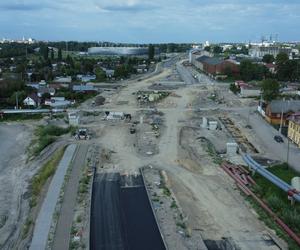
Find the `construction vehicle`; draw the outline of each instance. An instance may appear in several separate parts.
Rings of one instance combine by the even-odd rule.
[[[88,140],[90,139],[90,135],[88,134],[88,130],[84,128],[80,128],[75,135],[75,139],[78,140]]]

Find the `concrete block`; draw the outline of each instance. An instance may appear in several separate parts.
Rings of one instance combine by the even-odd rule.
[[[202,128],[207,128],[208,126],[208,121],[206,117],[203,117],[202,120]]]
[[[227,155],[236,155],[238,152],[238,144],[236,143],[228,143],[226,144],[227,150]]]
[[[209,121],[209,130],[216,130],[218,126],[218,122],[216,121]]]
[[[78,126],[80,121],[80,117],[79,114],[75,113],[68,113],[68,115],[69,125],[76,126]]]

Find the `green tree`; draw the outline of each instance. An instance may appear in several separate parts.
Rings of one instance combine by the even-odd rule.
[[[282,52],[283,53],[279,53],[276,57],[276,65],[279,66],[285,64],[289,59],[288,55],[286,53]]]
[[[253,75],[254,69],[252,62],[249,60],[243,60],[240,64],[240,72],[241,78],[245,81],[249,81],[253,79]]]
[[[48,60],[49,50],[49,49],[47,45],[43,45],[41,48],[41,53],[44,59],[44,60]]]
[[[54,58],[54,49],[51,49],[51,59],[53,62]]]
[[[268,102],[269,102],[277,98],[279,94],[280,86],[280,85],[277,80],[271,79],[265,79],[261,84],[261,88],[263,99]]]
[[[58,53],[58,61],[62,61],[62,52],[61,48],[59,48]]]
[[[106,80],[106,74],[101,68],[97,67],[95,70],[96,78],[96,80],[102,82]]]
[[[270,54],[266,54],[265,56],[264,54],[262,61],[266,63],[273,63],[275,60],[274,56]]]
[[[213,47],[213,53],[218,54],[222,53],[223,51],[222,47],[221,47],[217,45]]]
[[[210,46],[206,46],[204,49],[205,51],[210,52],[211,51],[211,47]]]
[[[155,47],[151,44],[149,44],[148,51],[148,58],[149,60],[153,60],[155,55]]]
[[[267,68],[263,65],[255,64],[257,63],[252,63],[252,61],[248,60],[243,60],[240,65],[240,72],[241,78],[245,81],[257,80],[261,80],[264,79],[268,72]]]
[[[239,92],[240,92],[240,88],[238,87],[233,83],[231,83],[229,88],[230,88],[231,91],[235,94]]]

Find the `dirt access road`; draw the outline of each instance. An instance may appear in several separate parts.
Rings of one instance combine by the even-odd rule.
[[[122,123],[107,123],[101,133],[99,140],[103,147],[113,151],[112,155],[113,159],[106,171],[118,171],[122,173],[132,173],[137,172],[139,167],[153,165],[165,171],[170,179],[170,184],[173,191],[185,213],[188,226],[193,234],[201,234],[206,243],[212,241],[217,244],[230,246],[226,249],[279,249],[275,244],[265,239],[270,236],[277,239],[257,218],[256,214],[246,205],[244,199],[236,189],[232,181],[213,161],[201,144],[198,144],[196,138],[201,135],[192,133],[188,134],[186,139],[195,152],[196,158],[190,159],[188,164],[182,160],[189,157],[189,153],[179,145],[179,137],[181,128],[189,124],[189,120],[193,113],[192,108],[200,108],[215,109],[218,105],[195,107],[191,107],[191,104],[201,91],[207,91],[202,85],[188,85],[173,92],[177,95],[170,96],[157,105],[158,111],[160,107],[164,113],[164,129],[159,141],[159,154],[150,156],[143,156],[139,155],[126,125]],[[164,79],[170,75],[174,65],[170,65],[159,74],[146,80],[137,82],[131,82],[115,95],[110,95],[110,101],[104,105],[103,109],[117,109],[124,110],[137,108],[137,103],[133,94],[138,90],[144,90],[156,81]],[[210,88],[211,94],[216,88]],[[194,249],[199,249],[196,244]],[[201,161],[203,157],[207,161]],[[231,101],[230,107],[234,106]],[[123,101],[127,103],[122,105]]]

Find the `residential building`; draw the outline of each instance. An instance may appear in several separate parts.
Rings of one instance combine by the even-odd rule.
[[[292,115],[292,114],[300,111],[300,100],[285,100],[287,101],[281,100],[275,100],[266,105],[265,112],[265,119],[270,123],[276,125],[280,125],[281,123],[281,119],[283,125],[287,125],[287,118]]]
[[[47,87],[43,86],[43,87],[40,86],[37,93],[38,97],[40,97],[40,98],[44,95],[42,94],[47,94],[47,93],[51,95],[49,96],[54,96],[55,94],[55,90],[56,89]]]
[[[261,95],[261,89],[257,87],[249,85],[247,86],[246,87],[245,85],[240,87],[240,95],[243,97],[256,97]]]
[[[63,97],[51,97],[51,99],[49,100],[45,100],[44,106],[45,105],[55,108],[65,108],[72,104],[73,104],[75,103],[68,100],[64,100],[66,99]]]
[[[65,84],[69,84],[73,81],[72,80],[71,76],[66,76],[64,77],[57,77],[52,81],[55,83]]]
[[[96,80],[96,75],[77,75],[77,77],[76,75],[77,79],[83,82],[87,82],[91,81]]]
[[[37,107],[39,104],[39,98],[36,93],[32,93],[26,97],[23,101],[23,104],[26,106]]]
[[[92,85],[73,85],[73,91],[78,92],[92,92],[96,91],[95,87]]]
[[[276,65],[272,63],[268,63],[270,64],[265,64],[266,68],[268,69],[270,73],[275,74],[276,72]]]
[[[297,112],[288,117],[288,122],[289,120],[288,127],[288,138],[293,142],[299,147],[300,147],[300,112]]]

